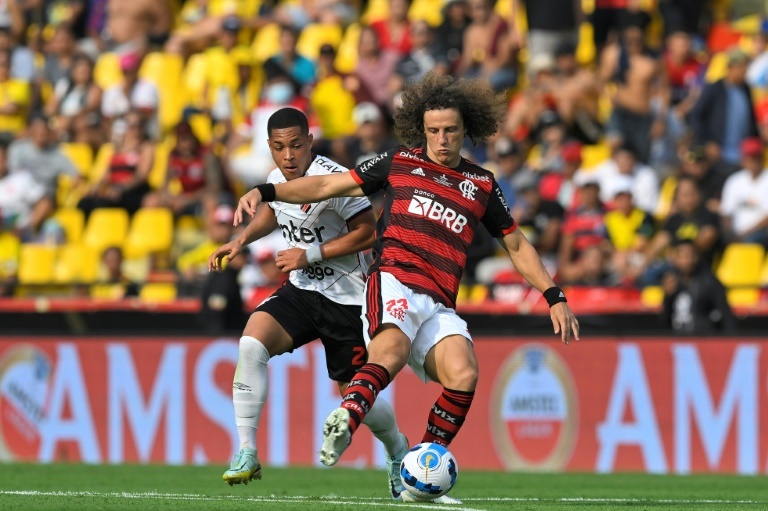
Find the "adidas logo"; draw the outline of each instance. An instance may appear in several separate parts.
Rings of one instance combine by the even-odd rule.
[[[561,298],[565,298],[564,293],[562,291],[559,293],[559,297]]]
[[[425,174],[422,168],[420,167],[418,167],[411,171],[412,176],[413,175],[416,175],[420,176],[425,177]]]

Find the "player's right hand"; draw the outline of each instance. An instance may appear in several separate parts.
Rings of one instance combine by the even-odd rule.
[[[261,195],[258,189],[252,189],[240,198],[236,211],[235,210],[233,225],[237,226],[243,223],[243,212],[247,212],[252,217],[254,216],[257,208],[261,201]]]
[[[238,240],[234,240],[220,247],[209,256],[208,265],[208,272],[217,271],[223,271],[223,260],[226,260],[227,263],[231,262],[242,250],[242,245]]]

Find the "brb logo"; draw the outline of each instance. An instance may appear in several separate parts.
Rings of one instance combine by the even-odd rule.
[[[467,223],[467,218],[463,215],[459,214],[451,208],[445,206],[433,198],[421,196],[414,194],[408,208],[408,212],[416,215],[423,216],[441,223],[457,234],[462,232],[464,227]]]

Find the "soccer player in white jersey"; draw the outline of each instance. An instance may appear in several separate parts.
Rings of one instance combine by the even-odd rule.
[[[230,261],[248,244],[280,228],[290,248],[277,254],[276,263],[283,272],[290,272],[290,281],[258,306],[249,319],[239,343],[239,356],[233,384],[233,402],[241,447],[222,479],[231,485],[262,478],[256,445],[256,431],[268,391],[267,363],[271,357],[292,351],[318,338],[324,345],[329,376],[337,382],[342,394],[352,377],[367,359],[361,316],[366,262],[361,252],[373,244],[375,221],[368,198],[336,198],[309,204],[297,205],[275,202],[259,208],[253,220],[238,238],[216,250],[209,258],[209,271],[222,269],[223,260]],[[267,126],[269,147],[277,167],[266,180],[274,185],[307,176],[339,173],[346,170],[327,158],[313,156],[311,149],[312,140],[306,116],[298,109],[284,108],[272,115]],[[408,441],[399,431],[391,405],[380,399],[363,421],[384,445],[387,455],[390,496],[397,501],[403,488],[399,473],[400,464],[408,449]]]

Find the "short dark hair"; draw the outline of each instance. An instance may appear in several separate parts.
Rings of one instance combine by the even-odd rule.
[[[303,135],[309,135],[309,126],[307,117],[303,112],[295,108],[289,107],[285,107],[272,114],[268,120],[267,125],[267,133],[270,138],[274,129],[284,129],[294,127],[299,127]]]

